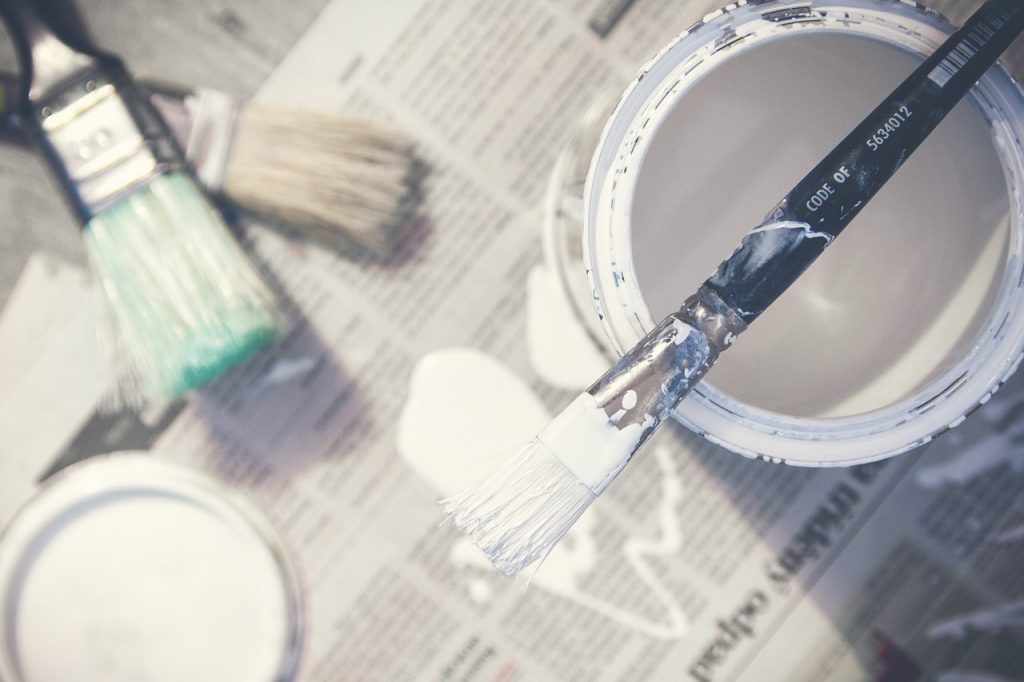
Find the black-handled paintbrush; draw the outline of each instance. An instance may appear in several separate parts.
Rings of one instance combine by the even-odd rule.
[[[16,108],[18,117],[46,159],[82,226],[83,236],[112,320],[120,361],[129,366],[138,381],[129,383],[147,395],[174,397],[201,386],[257,352],[277,335],[282,320],[272,293],[195,182],[164,121],[138,89],[118,58],[61,39],[31,0],[0,0],[0,17],[8,27],[21,63],[21,85]]]
[[[281,222],[335,250],[387,257],[397,245],[402,226],[415,209],[422,168],[414,152],[414,140],[393,125],[372,119],[295,110],[279,106],[237,103],[228,94],[209,89],[188,90],[182,87],[142,80],[136,83],[146,100],[159,112],[203,188],[226,199],[244,211]],[[17,77],[0,71],[0,142],[26,142],[14,100],[19,89]]]
[[[442,502],[455,523],[473,537],[501,573],[513,575],[548,552],[612,480],[739,334],[797,279],[871,199],[1024,28],[1024,3],[1019,0],[989,0],[792,190],[741,243],[679,311],[666,318],[510,460],[475,488]]]

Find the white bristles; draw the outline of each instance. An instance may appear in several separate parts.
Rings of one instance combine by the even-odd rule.
[[[485,478],[477,487],[442,501],[442,505],[457,527],[468,533],[503,575],[515,575],[532,563],[545,557],[597,497],[539,441],[535,440],[523,447],[497,470]]]
[[[297,227],[329,243],[341,241],[384,255],[391,249],[394,234],[409,212],[416,168],[411,139],[386,124],[350,118],[248,105],[241,113],[230,149],[222,190],[235,203]]]

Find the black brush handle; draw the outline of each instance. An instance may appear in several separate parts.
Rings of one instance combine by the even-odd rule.
[[[15,110],[17,103],[17,93],[19,89],[18,80],[14,75],[6,73],[0,73],[0,141],[7,143],[19,143],[24,142],[24,133],[20,129]]]
[[[1024,28],[1024,0],[989,0],[794,188],[766,217],[765,223],[748,233],[736,250],[702,286],[713,291],[748,324],[756,318],[799,277],[893,175]]]
[[[24,102],[39,101],[66,84],[84,70],[97,67],[108,61],[109,57],[99,54],[89,47],[78,46],[56,33],[52,22],[40,10],[36,3],[29,0],[0,0],[0,18],[6,24],[17,54],[21,69],[20,99]]]

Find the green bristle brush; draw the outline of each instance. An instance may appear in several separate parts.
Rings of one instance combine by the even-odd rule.
[[[35,138],[82,223],[86,246],[106,298],[116,337],[117,349],[138,379],[145,396],[177,397],[206,383],[247,358],[274,339],[282,322],[274,297],[188,171],[181,152],[159,115],[138,91],[119,59],[93,50],[76,48],[60,38],[29,0],[0,0],[0,14],[11,32],[22,68],[19,116]]]

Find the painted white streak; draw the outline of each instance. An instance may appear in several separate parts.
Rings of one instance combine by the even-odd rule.
[[[655,421],[651,417],[643,424],[634,423],[619,428],[589,393],[582,393],[539,434],[538,438],[562,464],[596,495],[600,495],[607,486],[623,468],[636,448],[645,429]]]
[[[940,639],[947,638],[960,639],[964,637],[972,630],[978,630],[996,633],[1004,629],[1017,629],[1024,628],[1024,599],[1019,599],[1011,602],[961,615],[941,622],[929,628],[926,635],[931,639]]]
[[[809,224],[801,222],[791,221],[780,221],[766,224],[750,230],[750,234],[764,232],[786,229],[797,229],[802,230],[806,238],[821,238],[825,240],[826,245],[830,244],[835,236],[825,232],[817,231],[813,231]]]
[[[1024,459],[1018,456],[1020,445],[1015,442],[1014,434],[996,433],[983,438],[974,444],[963,449],[952,458],[942,462],[920,468],[915,477],[919,486],[928,489],[934,489],[949,485],[963,485],[1006,463],[1018,470],[1024,470]]]

